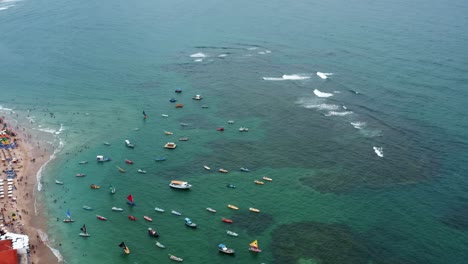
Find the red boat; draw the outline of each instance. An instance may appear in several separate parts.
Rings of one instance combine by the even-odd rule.
[[[224,131],[224,128],[222,127],[220,127],[215,130],[219,131]]]
[[[147,221],[152,222],[153,221],[152,218],[151,218],[148,216],[144,216],[144,219]]]
[[[137,220],[135,216],[129,215],[128,218],[133,221],[136,221]]]
[[[107,220],[108,219],[100,215],[96,215],[97,219],[104,221],[105,221]]]
[[[233,223],[233,220],[225,218],[222,218],[222,221],[226,223]]]
[[[134,162],[130,160],[126,159],[125,162],[128,164],[134,164]]]

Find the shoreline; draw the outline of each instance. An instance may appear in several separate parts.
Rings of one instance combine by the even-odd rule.
[[[47,233],[47,221],[45,205],[37,202],[39,198],[37,175],[42,167],[49,161],[53,154],[47,147],[42,146],[41,142],[33,137],[26,128],[20,127],[18,120],[12,120],[13,117],[5,116],[3,121],[9,125],[16,123],[16,127],[6,127],[16,133],[15,137],[17,144],[16,148],[5,150],[1,150],[8,156],[16,158],[16,162],[8,162],[2,161],[0,165],[2,170],[2,180],[6,179],[6,175],[3,170],[7,169],[10,164],[15,171],[17,176],[14,180],[14,186],[13,197],[17,199],[9,198],[0,199],[0,203],[1,207],[6,209],[4,216],[5,221],[12,220],[10,216],[12,212],[16,212],[17,216],[13,226],[8,226],[7,230],[14,233],[25,234],[29,236],[30,253],[29,254],[29,263],[33,264],[44,263],[59,263],[59,260],[48,246],[48,241],[44,241],[47,237],[41,236],[41,233]],[[0,156],[4,157],[1,151]]]

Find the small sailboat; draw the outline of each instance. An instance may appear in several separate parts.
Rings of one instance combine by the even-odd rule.
[[[64,219],[63,222],[66,223],[71,223],[75,221],[71,218],[71,214],[69,208],[66,213],[66,217],[68,217]]]
[[[109,190],[110,188],[110,192],[111,194],[115,194],[116,192],[116,188],[111,185],[110,184]]]
[[[256,240],[255,240],[249,244],[250,248],[249,246],[249,251],[255,252],[258,253],[259,253],[263,250],[259,249],[258,245],[258,241]]]
[[[144,110],[142,113],[143,114],[143,118],[146,119],[147,119],[147,116]]]
[[[79,236],[86,237],[90,237],[90,236],[87,232],[86,226],[84,225],[79,229],[83,232],[80,232]]]
[[[131,206],[135,206],[136,204],[134,203],[132,194],[129,194],[127,197],[127,204]]]
[[[129,254],[130,252],[129,248],[127,247],[124,241],[122,241],[118,246],[122,248],[126,254]]]
[[[131,143],[128,139],[124,141],[126,146],[130,148],[134,148],[134,144],[132,143]]]

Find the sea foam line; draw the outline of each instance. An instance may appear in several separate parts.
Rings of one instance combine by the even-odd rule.
[[[326,73],[320,72],[316,72],[317,76],[318,76],[323,79],[327,79],[329,75],[330,76],[334,74],[332,73]]]
[[[313,91],[316,96],[320,97],[325,98],[333,96],[333,94],[332,93],[328,93],[322,92],[317,89],[316,89]]]
[[[195,53],[190,55],[191,58],[204,58],[209,57],[205,54],[200,52],[199,53]]]
[[[344,116],[354,113],[351,111],[340,112],[334,111],[330,111],[326,114],[324,115],[327,116]]]
[[[58,260],[58,262],[62,262],[64,260],[62,255],[59,250],[52,247],[49,243],[48,235],[43,231],[40,229],[37,230],[37,231],[42,242],[46,244],[47,246],[53,253],[57,258]]]
[[[289,75],[285,74],[281,76],[283,77],[263,77],[262,76],[263,80],[272,81],[276,81],[293,80],[303,80],[310,79],[310,76],[308,76],[304,74],[293,74]]]

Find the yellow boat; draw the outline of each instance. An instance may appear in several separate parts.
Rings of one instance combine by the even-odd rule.
[[[169,135],[173,135],[173,132],[168,131],[164,131],[164,134]]]
[[[268,181],[272,181],[272,179],[268,177],[265,176],[261,179]]]
[[[228,173],[228,170],[221,168],[220,167],[219,172],[224,173]]]
[[[100,186],[93,184],[92,185],[91,183],[90,188],[95,189],[100,189]]]
[[[227,207],[233,209],[234,210],[238,210],[239,208],[238,207],[231,204],[228,204]]]
[[[249,210],[253,212],[259,213],[261,211],[258,209],[250,207]]]
[[[255,180],[254,182],[257,184],[262,185],[265,183],[263,181]]]
[[[123,168],[119,167],[117,167],[120,172],[125,173],[125,170]]]

